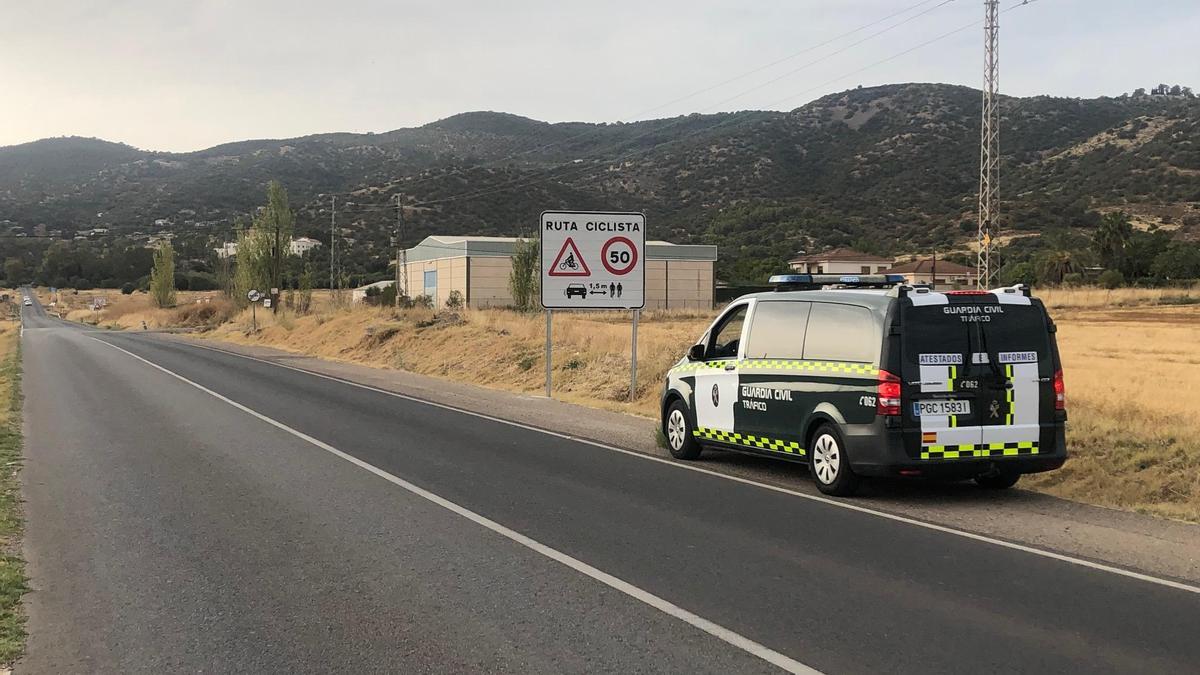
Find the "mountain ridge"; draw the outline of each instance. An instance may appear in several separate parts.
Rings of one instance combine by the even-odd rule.
[[[223,232],[259,205],[266,181],[279,178],[291,191],[300,228],[328,239],[328,193],[339,193],[339,217],[355,237],[383,249],[394,227],[396,194],[407,207],[403,240],[408,245],[425,234],[523,234],[544,208],[635,209],[649,213],[656,238],[721,243],[726,275],[753,276],[799,249],[857,244],[892,253],[955,246],[972,235],[978,170],[979,90],[955,85],[906,83],[853,89],[828,95],[788,112],[762,111],[688,115],[629,123],[544,122],[504,112],[468,111],[420,126],[377,133],[327,133],[287,139],[249,139],[186,153],[160,153],[94,139],[78,139],[89,160],[64,168],[71,142],[0,147],[0,219],[24,233],[41,223],[54,230],[105,225],[119,231],[145,230],[160,217],[181,231],[201,221]],[[1200,198],[1200,106],[1195,99],[1155,96],[1084,99],[1040,96],[1002,98],[1002,228],[1018,232],[1094,226],[1099,211],[1121,207],[1191,238]]]

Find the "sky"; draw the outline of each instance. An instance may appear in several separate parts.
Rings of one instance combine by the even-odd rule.
[[[249,138],[283,138],[334,131],[379,132],[424,124],[464,111],[495,110],[551,121],[609,122],[745,109],[791,110],[825,94],[854,87],[903,82],[938,82],[981,86],[983,0],[484,0],[4,0],[0,5],[0,146],[65,135],[93,136],[152,150],[189,151]],[[1200,1],[1187,0],[1037,0],[1003,13],[1000,19],[1000,91],[1008,95],[1110,96],[1163,82],[1200,88],[1200,60],[1195,47],[1200,30]],[[980,23],[908,53],[902,52],[975,22]],[[1021,0],[1000,0],[1004,10]]]

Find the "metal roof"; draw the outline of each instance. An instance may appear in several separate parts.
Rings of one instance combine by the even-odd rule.
[[[510,257],[518,238],[511,237],[431,235],[407,251],[407,259],[410,263],[456,257]],[[718,248],[714,245],[688,244],[675,244],[663,241],[651,240],[646,243],[647,260],[660,260],[716,261]]]

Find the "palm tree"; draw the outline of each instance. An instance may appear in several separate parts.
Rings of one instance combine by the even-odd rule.
[[[1132,237],[1133,231],[1132,226],[1126,213],[1122,211],[1108,213],[1104,217],[1093,239],[1093,246],[1100,257],[1102,264],[1111,269],[1120,269],[1124,264],[1126,250]]]
[[[1042,254],[1039,259],[1039,275],[1042,281],[1051,284],[1061,284],[1067,275],[1078,271],[1079,267],[1075,254],[1068,250],[1051,250]]]

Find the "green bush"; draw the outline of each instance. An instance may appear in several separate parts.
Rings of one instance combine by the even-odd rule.
[[[457,290],[452,290],[449,295],[445,305],[447,309],[461,309],[464,304],[463,294]]]
[[[1098,278],[1098,283],[1103,287],[1109,289],[1114,289],[1124,285],[1125,281],[1124,275],[1120,271],[1110,269],[1101,273]]]

